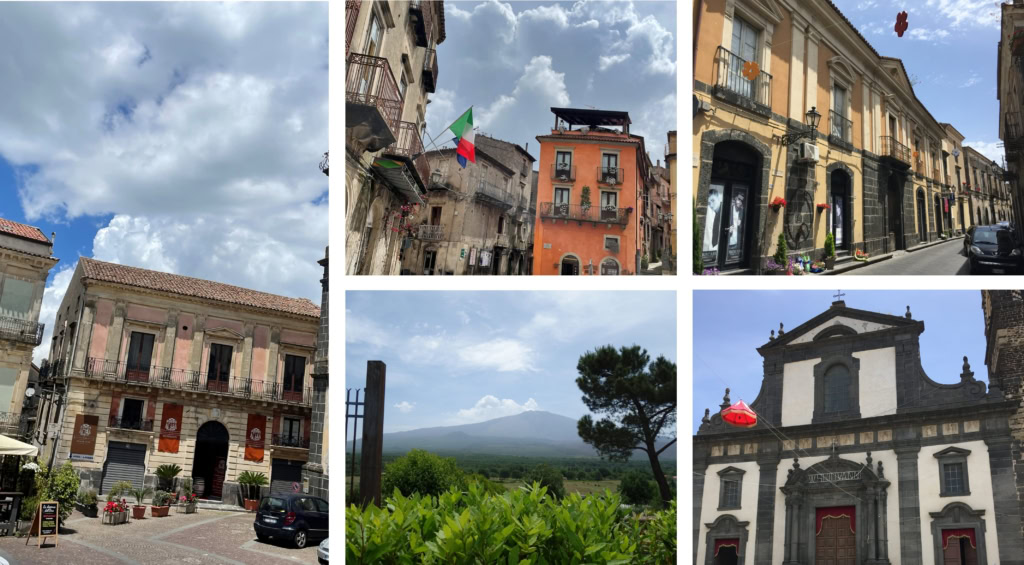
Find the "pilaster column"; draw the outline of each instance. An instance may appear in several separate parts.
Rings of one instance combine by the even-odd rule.
[[[817,107],[818,73],[818,45],[820,41],[820,36],[809,29],[807,36],[807,54],[806,58],[807,66],[806,76],[804,109],[799,118],[794,118],[803,121],[803,115],[813,107]],[[819,113],[827,116],[827,109],[818,109]]]
[[[879,491],[878,525],[879,523],[879,560],[885,563],[889,562],[888,556],[887,537],[887,492],[884,488]]]
[[[1008,435],[992,438],[985,438],[985,442],[988,447],[989,462],[994,502],[994,518],[996,531],[999,542],[998,547],[998,562],[1003,565],[1024,565],[1024,540],[1021,536],[1022,523],[1018,501],[1011,449],[1011,438],[1006,430]]]
[[[758,447],[759,480],[756,517],[757,515],[754,552],[754,563],[771,563],[772,555],[775,512],[777,469],[780,461],[779,450],[781,446],[777,440],[762,442]]]
[[[698,549],[700,545],[702,499],[708,464],[707,460],[709,447],[706,443],[695,443],[693,447],[693,496],[692,501],[693,523],[692,527],[693,543],[692,551],[693,553],[693,562],[697,564]],[[713,552],[713,547],[709,549]]]
[[[894,449],[897,455],[898,467],[899,505],[901,564],[906,565],[922,565],[922,549],[919,493],[918,456],[920,449],[920,445],[906,445]]]
[[[807,27],[807,21],[795,11],[791,13],[792,23],[791,54],[789,72],[789,105],[788,118],[802,122],[804,113],[804,94],[803,87],[804,83],[805,40],[805,31]]]
[[[875,488],[866,488],[866,495],[867,510],[866,515],[866,530],[870,539],[868,541],[868,552],[867,559],[872,560],[876,559],[877,555],[877,529],[875,493]]]

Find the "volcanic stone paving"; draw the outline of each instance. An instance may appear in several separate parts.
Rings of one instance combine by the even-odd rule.
[[[891,258],[878,263],[851,270],[841,275],[964,275],[969,274],[969,267],[968,260],[963,254],[963,239],[961,238],[909,253],[905,252],[898,252]]]
[[[42,549],[37,547],[38,539],[33,537],[27,546],[25,537],[0,537],[0,556],[13,565],[30,564],[54,564],[103,563],[141,565],[167,565],[176,564],[199,565],[227,564],[234,565],[254,565],[317,564],[316,543],[300,550],[283,543],[264,543],[257,540],[252,526],[255,513],[211,511],[174,515],[163,518],[148,518],[116,526],[102,525],[100,518],[87,518],[75,511],[69,519],[56,547],[52,546],[53,538],[49,538]]]

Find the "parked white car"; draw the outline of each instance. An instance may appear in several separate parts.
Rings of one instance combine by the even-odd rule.
[[[328,546],[329,538],[324,540],[318,545],[317,555],[320,565],[327,565],[329,561],[329,548]]]

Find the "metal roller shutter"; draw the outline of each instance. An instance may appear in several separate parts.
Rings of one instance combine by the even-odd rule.
[[[109,442],[101,488],[101,493],[107,493],[114,483],[122,480],[130,482],[134,488],[140,488],[144,486],[145,467],[146,445],[120,442]]]
[[[295,492],[293,483],[302,484],[301,468],[305,462],[274,458],[272,462],[270,489],[270,495],[278,495],[291,494]]]

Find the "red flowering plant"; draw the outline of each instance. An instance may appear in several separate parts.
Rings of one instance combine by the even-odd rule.
[[[188,504],[196,502],[198,498],[195,493],[191,493],[189,496],[183,495],[179,497],[179,502],[183,504]]]
[[[120,501],[108,501],[104,508],[104,513],[114,513],[127,512],[128,509],[128,505],[125,499],[122,498]]]
[[[777,195],[770,204],[771,208],[777,212],[780,207],[784,207],[788,204],[785,199]]]
[[[818,205],[817,203],[817,208],[819,211],[824,210],[828,210],[832,207],[827,203],[819,203]]]
[[[411,237],[415,231],[415,227],[412,221],[414,216],[418,209],[418,205],[412,204],[403,204],[394,215],[394,221],[390,230],[397,233],[402,233],[402,235]]]

